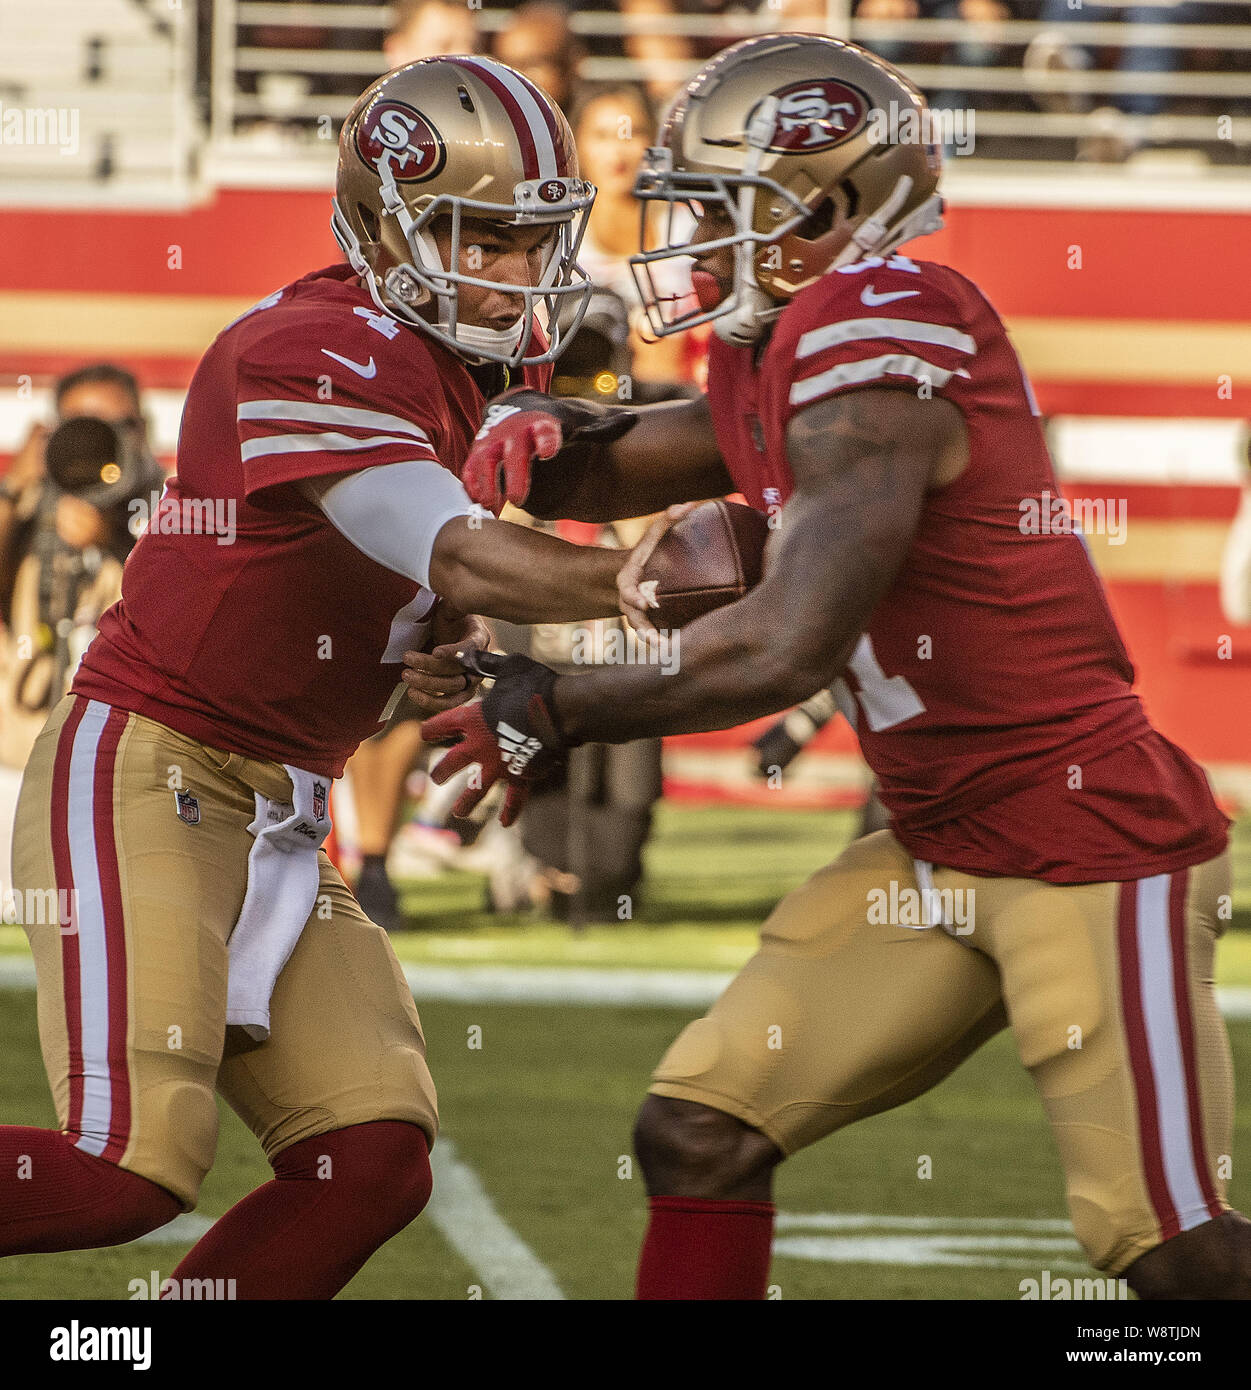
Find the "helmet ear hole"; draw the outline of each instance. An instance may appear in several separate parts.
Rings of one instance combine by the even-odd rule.
[[[379,220],[375,212],[364,203],[358,202],[356,206],[357,217],[368,241],[375,244],[379,241],[380,229]]]
[[[827,197],[821,200],[793,234],[805,240],[814,241],[832,230],[837,211],[833,198]]]
[[[839,202],[845,204],[842,213],[844,219],[850,221],[857,216],[859,209],[859,196],[856,186],[849,181],[845,180],[837,186],[834,195]]]

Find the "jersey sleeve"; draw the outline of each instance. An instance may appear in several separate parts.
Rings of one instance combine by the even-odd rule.
[[[333,351],[323,350],[315,332],[268,334],[239,358],[237,380],[237,429],[246,498],[293,481],[415,460],[437,461],[443,414],[438,408],[438,382],[433,370],[423,379],[410,362],[388,359],[379,346],[361,340],[338,343]],[[324,342],[336,342],[326,333]]]
[[[784,351],[779,384],[786,393],[780,403],[783,422],[812,403],[856,388],[901,384],[915,390],[924,386],[932,396],[958,396],[961,385],[970,379],[970,366],[979,349],[955,295],[918,274],[887,270],[876,275],[861,273],[845,281],[834,278],[833,292],[816,302],[780,346]]]

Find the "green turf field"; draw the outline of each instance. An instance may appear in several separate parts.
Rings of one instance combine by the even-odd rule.
[[[346,1298],[463,1298],[543,1287],[576,1299],[629,1297],[645,1208],[641,1181],[630,1161],[630,1128],[649,1070],[693,1011],[661,1008],[425,1003],[421,1007],[445,1127],[436,1197],[429,1212],[374,1257],[349,1288]],[[933,1092],[908,1107],[863,1123],[787,1162],[780,1172],[773,1281],[781,1298],[1017,1298],[1025,1277],[1091,1275],[1065,1226],[1060,1170],[1042,1115],[1008,1038],[1002,1035]],[[730,970],[750,951],[754,926],[776,898],[831,855],[849,831],[846,816],[667,808],[650,858],[651,880],[645,906],[633,921],[574,936],[551,924],[499,920],[480,913],[481,881],[468,874],[410,886],[405,902],[416,930],[396,940],[403,956],[416,962]],[[120,1249],[0,1260],[0,1298],[126,1298],[132,1280],[167,1276],[195,1236],[193,1229],[181,1241],[137,1243]],[[5,1123],[51,1124],[53,1116],[37,1048],[33,993],[0,991],[0,1117]],[[213,1218],[269,1175],[251,1136],[224,1108],[217,1164],[205,1184],[197,1217]],[[1236,930],[1223,942],[1220,977],[1224,983],[1251,984],[1250,934]],[[1251,1077],[1251,1022],[1231,1024],[1237,1077]],[[1251,1152],[1251,1103],[1238,1109],[1235,1155]],[[1251,1178],[1235,1163],[1230,1198],[1244,1209],[1251,1203]],[[477,1208],[457,1208],[455,1195],[468,1182],[480,1191]],[[466,1238],[459,1253],[439,1229],[450,1224]],[[512,1254],[500,1263],[499,1231],[509,1232]],[[18,954],[20,934],[9,931],[3,946]],[[1251,905],[1243,883],[1237,905],[1245,914]],[[469,1047],[472,1027],[481,1030],[481,1048]]]

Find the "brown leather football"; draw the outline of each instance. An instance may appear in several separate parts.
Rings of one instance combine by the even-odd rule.
[[[643,569],[643,580],[657,580],[656,594],[660,607],[649,611],[649,619],[657,629],[676,629],[715,609],[744,597],[760,580],[769,528],[766,517],[749,506],[717,499],[700,505],[665,532]]]

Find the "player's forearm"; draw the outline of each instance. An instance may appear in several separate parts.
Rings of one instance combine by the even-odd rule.
[[[735,489],[716,447],[705,402],[684,400],[636,408],[637,424],[609,446],[573,446],[567,457],[536,465],[526,509],[540,518],[604,522],[650,514],[674,503],[722,496]]]
[[[724,729],[792,707],[830,683],[843,667],[859,633],[832,634],[830,643],[803,651],[779,632],[780,613],[777,593],[757,589],[753,594],[647,646],[637,647],[644,664],[607,667],[558,679],[555,686],[555,702],[563,730],[569,737],[586,742],[625,742],[640,738]]]
[[[918,476],[912,490],[887,488],[867,496],[856,466],[826,482],[813,484],[793,496],[770,543],[764,580],[745,599],[712,612],[681,631],[679,646],[658,662],[560,679],[555,690],[556,708],[567,736],[587,741],[619,742],[641,737],[722,729],[788,708],[832,683],[842,672],[873,609],[899,569],[914,530],[922,486]]]
[[[624,560],[625,551],[575,545],[553,536],[510,523],[472,516],[452,519],[439,533],[430,562],[431,587],[461,610],[514,623],[563,622],[614,616],[617,612],[616,574]]]

